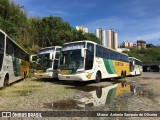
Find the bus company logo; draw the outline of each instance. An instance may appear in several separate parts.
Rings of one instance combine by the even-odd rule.
[[[118,66],[124,66],[124,63],[120,62],[115,62],[115,65]]]
[[[2,117],[11,117],[11,112],[2,112]]]
[[[102,61],[96,61],[98,64],[102,64]]]

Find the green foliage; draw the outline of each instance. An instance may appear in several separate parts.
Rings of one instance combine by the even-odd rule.
[[[27,17],[24,7],[22,11],[19,5],[16,5],[13,1],[9,3],[9,0],[1,0],[0,3],[0,10],[1,8],[0,15],[0,28],[4,31],[14,40],[30,53],[37,52],[41,47],[45,47],[57,45],[61,45],[64,43],[74,41],[86,40],[90,40],[99,43],[99,39],[94,35],[90,33],[83,33],[82,31],[78,31],[75,29],[71,27],[69,23],[63,21],[61,17],[56,17],[52,16],[41,18],[34,17],[30,18]]]
[[[135,57],[141,60],[145,63],[156,62],[160,62],[160,48],[158,47],[153,47],[151,48],[143,49],[139,50],[135,49],[131,49],[131,51],[125,51],[125,53],[126,53],[130,56]]]

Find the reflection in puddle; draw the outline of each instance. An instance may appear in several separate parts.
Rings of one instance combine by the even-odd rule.
[[[77,100],[77,104],[79,107],[83,107],[83,108],[87,106],[89,105],[87,104],[92,104],[94,106],[98,106],[102,105],[111,104],[113,103],[115,97],[119,96],[123,96],[126,93],[136,95],[141,91],[141,86],[134,82],[130,83],[131,82],[121,81],[123,82],[119,83],[106,87],[100,89],[96,89],[96,90],[90,92],[91,94],[90,96],[82,98]]]
[[[119,83],[118,83],[105,87],[88,87],[88,89],[84,89],[82,86],[84,92],[90,93],[88,95],[84,97],[83,95],[79,96],[80,97],[73,99],[75,100],[69,99],[71,100],[62,100],[57,102],[51,103],[45,103],[44,106],[45,108],[49,108],[59,110],[64,110],[79,109],[94,106],[109,105],[113,103],[115,98],[116,97],[120,96],[124,96],[125,92],[127,94],[137,95],[141,90],[141,86],[135,82],[131,82],[123,81]]]

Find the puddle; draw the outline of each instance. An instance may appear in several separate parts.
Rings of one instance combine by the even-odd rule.
[[[77,109],[78,105],[77,107],[77,101],[70,99],[66,100],[62,100],[57,102],[50,103],[46,103],[44,104],[44,108],[49,108],[55,110],[66,110]]]
[[[142,78],[143,80],[152,79],[154,78],[146,77],[139,77]]]
[[[81,90],[78,92],[83,92],[88,93],[85,97],[81,94],[79,97],[74,96],[76,97],[73,99],[66,100],[62,100],[57,102],[50,103],[46,103],[44,104],[44,108],[47,108],[59,110],[63,110],[80,109],[84,109],[88,107],[94,107],[108,105],[113,104],[114,101],[116,97],[120,97],[119,96],[127,98],[130,95],[137,95],[139,94],[141,90],[141,86],[137,83],[133,81],[131,82],[126,81],[122,81],[119,83],[115,84],[105,87],[99,86],[101,87],[93,86],[76,87],[77,90]],[[80,93],[76,93],[78,94]]]

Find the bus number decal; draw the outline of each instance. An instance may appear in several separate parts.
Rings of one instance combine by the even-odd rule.
[[[115,66],[124,66],[124,63],[120,62],[115,62]]]

